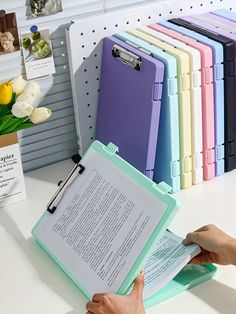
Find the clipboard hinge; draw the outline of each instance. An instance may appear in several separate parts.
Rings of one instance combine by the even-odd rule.
[[[111,143],[107,144],[109,145],[103,147],[105,151],[112,155],[116,154],[119,150],[119,149],[115,144]]]
[[[164,182],[160,182],[162,183],[156,184],[153,185],[155,189],[156,188],[162,195],[165,195],[171,192],[172,190],[171,186],[170,186],[166,183]]]
[[[59,181],[58,184],[59,188],[58,189],[50,201],[47,206],[47,211],[51,214],[52,214],[56,211],[58,203],[59,203],[66,189],[70,186],[77,176],[78,174],[82,174],[85,170],[85,168],[84,166],[80,164],[76,164],[76,165],[72,170],[65,180],[66,181]],[[77,173],[77,171],[79,167],[79,171]]]

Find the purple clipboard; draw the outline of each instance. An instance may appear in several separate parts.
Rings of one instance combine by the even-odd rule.
[[[119,155],[140,171],[152,179],[155,160],[162,92],[162,87],[164,71],[164,64],[150,55],[119,40],[114,37],[104,38],[99,101],[98,106],[96,132],[96,138],[106,145],[111,142],[119,147]]]

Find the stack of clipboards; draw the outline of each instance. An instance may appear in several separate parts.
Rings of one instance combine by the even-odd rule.
[[[235,62],[236,54],[236,13],[225,10],[218,10],[210,13],[183,17],[158,24],[154,24],[118,33],[104,40],[100,93],[98,108],[96,138],[106,144],[112,142],[120,148],[119,154],[131,164],[151,179],[157,183],[164,181],[169,184],[174,192],[213,178],[236,168],[236,82],[235,78],[236,72]]]

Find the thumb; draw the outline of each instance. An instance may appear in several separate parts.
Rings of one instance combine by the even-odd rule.
[[[142,299],[143,292],[144,286],[144,272],[141,272],[135,281],[132,292],[131,291],[131,295],[132,295],[139,299]]]
[[[184,241],[183,242],[184,245],[189,245],[194,243],[197,244],[201,244],[199,243],[200,241],[200,232],[191,232],[193,233],[188,233]]]

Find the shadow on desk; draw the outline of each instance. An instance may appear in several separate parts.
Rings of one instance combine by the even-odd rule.
[[[212,279],[205,283],[196,287],[191,290],[191,293],[213,308],[219,313],[224,314],[235,314],[236,312],[236,290],[215,280],[216,279]],[[235,275],[236,277],[236,272]]]
[[[56,184],[61,180],[64,180],[68,175],[74,166],[75,165],[72,160],[69,159],[64,161],[48,166],[35,170],[28,172],[25,173],[25,176],[45,182]]]
[[[46,253],[34,240],[33,238],[25,239],[19,230],[17,226],[12,220],[4,211],[0,211],[0,223],[9,235],[14,238],[14,240],[19,247],[25,255],[25,257],[29,262],[29,267],[31,267],[40,281],[42,282],[48,287],[57,295],[62,299],[68,304],[74,309],[66,314],[76,314],[81,313],[81,308],[85,306],[88,301],[86,298],[78,288],[50,257]]]

